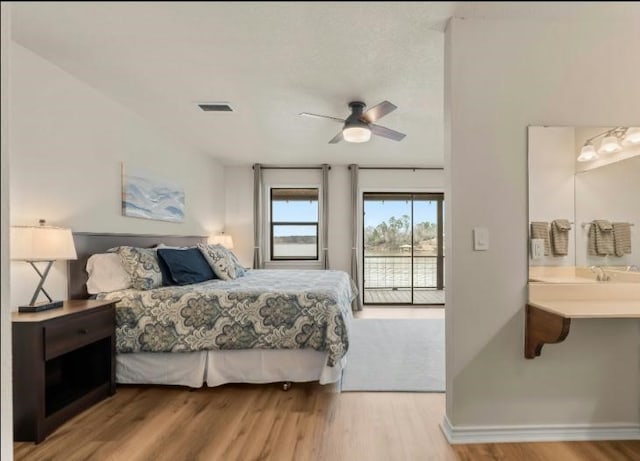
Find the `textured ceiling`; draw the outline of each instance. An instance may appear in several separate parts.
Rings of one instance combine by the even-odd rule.
[[[443,122],[444,24],[453,14],[480,17],[516,18],[534,16],[557,18],[576,14],[575,5],[523,3],[516,6],[507,2],[90,2],[15,2],[12,7],[12,28],[14,40],[142,116],[151,123],[229,165],[254,163],[304,164],[317,163],[379,165],[441,165],[443,161]],[[376,123],[408,134],[401,143],[375,137],[367,144],[327,143],[342,127],[334,121],[299,117],[301,111],[346,118],[351,100],[363,100],[369,107],[388,99],[399,108]],[[203,102],[229,102],[235,112],[202,112],[195,104]],[[616,7],[582,6],[611,14],[618,13]]]

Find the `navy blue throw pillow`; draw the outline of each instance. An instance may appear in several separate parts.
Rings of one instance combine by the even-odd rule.
[[[159,248],[157,251],[158,255],[158,259],[163,261],[167,268],[173,282],[177,285],[184,285],[202,282],[208,280],[215,278],[215,274],[207,262],[198,248],[180,249],[167,249]]]
[[[163,258],[158,254],[158,263],[162,277],[162,286],[171,286],[175,285],[168,267]]]

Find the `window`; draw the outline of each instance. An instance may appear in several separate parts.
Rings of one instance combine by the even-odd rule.
[[[271,188],[270,195],[271,213],[270,211],[271,260],[318,260],[318,204],[319,188]]]

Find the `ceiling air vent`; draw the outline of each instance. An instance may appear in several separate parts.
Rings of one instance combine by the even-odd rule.
[[[202,110],[206,112],[210,111],[221,112],[230,112],[234,110],[231,107],[228,103],[199,103],[198,105]]]

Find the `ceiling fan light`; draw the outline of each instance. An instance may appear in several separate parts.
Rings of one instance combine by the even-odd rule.
[[[594,160],[598,158],[598,154],[597,154],[593,145],[591,144],[587,144],[582,147],[580,154],[577,159],[577,161],[581,162],[585,162]]]
[[[371,132],[369,128],[365,126],[351,126],[345,128],[342,133],[345,141],[355,143],[361,143],[369,141],[371,137]]]
[[[619,142],[617,137],[612,135],[608,135],[603,139],[599,149],[598,150],[598,154],[610,154],[618,152],[622,149]]]
[[[635,145],[640,144],[640,127],[629,127],[625,133],[623,140],[623,145]]]

